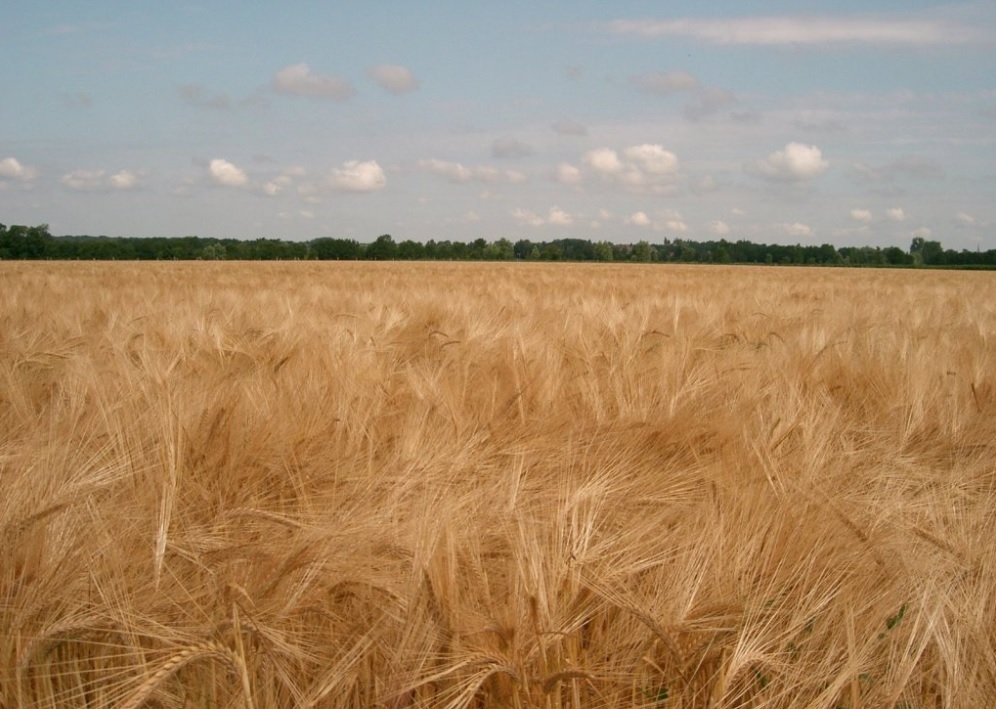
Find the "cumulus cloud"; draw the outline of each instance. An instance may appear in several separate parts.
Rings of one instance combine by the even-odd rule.
[[[962,227],[971,227],[977,225],[977,220],[971,215],[965,212],[958,212],[955,217],[955,225]]]
[[[640,227],[650,227],[656,231],[667,231],[679,233],[687,232],[689,229],[681,214],[673,210],[662,210],[655,213],[653,219],[643,211],[638,211],[631,214],[623,220],[625,224]]]
[[[419,166],[456,184],[468,183],[473,181],[488,184],[501,182],[520,183],[528,180],[523,173],[513,170],[499,170],[493,167],[484,165],[468,167],[460,163],[435,159],[421,160]]]
[[[514,220],[520,224],[537,227],[545,225],[560,226],[571,226],[574,222],[574,216],[556,206],[550,208],[546,217],[540,215],[533,211],[520,208],[515,209],[511,214]]]
[[[617,151],[610,148],[597,148],[586,153],[584,157],[584,163],[600,173],[607,175],[611,175],[621,173],[624,167],[619,158]]]
[[[872,221],[872,213],[866,209],[852,209],[850,212],[850,218],[855,221],[866,224]]]
[[[8,157],[0,160],[0,180],[11,180],[24,183],[30,182],[36,179],[38,174],[35,168],[24,165],[18,160],[12,157]]]
[[[440,176],[444,177],[451,182],[458,183],[468,182],[474,178],[474,172],[470,169],[459,163],[452,162],[434,159],[420,161],[420,166]]]
[[[499,158],[521,158],[533,155],[535,151],[531,146],[516,139],[509,137],[503,137],[495,140],[492,146],[492,157]]]
[[[212,159],[208,167],[209,174],[212,180],[221,185],[229,187],[243,187],[247,185],[249,181],[248,176],[245,171],[224,159]]]
[[[907,219],[903,209],[898,207],[894,208],[887,209],[885,213],[886,217],[889,221],[896,222],[903,222]]]
[[[108,177],[109,184],[113,189],[120,190],[128,190],[136,188],[139,182],[138,177],[132,172],[127,170],[123,170]]]
[[[286,190],[292,183],[291,177],[287,175],[281,175],[263,184],[262,189],[267,196],[274,197]]]
[[[572,216],[563,210],[556,206],[555,206],[550,209],[549,215],[547,220],[549,224],[560,226],[568,226],[572,224],[574,220]]]
[[[75,191],[93,192],[106,191],[124,191],[137,188],[139,184],[138,175],[128,170],[122,170],[114,174],[109,175],[106,171],[100,170],[91,171],[83,170],[77,170],[61,176],[60,181],[65,187]]]
[[[669,71],[667,72],[656,72],[632,77],[631,82],[638,90],[657,95],[669,95],[677,92],[690,90],[698,87],[698,81],[692,74],[682,71]]]
[[[724,221],[720,220],[716,220],[709,223],[709,228],[712,233],[717,236],[725,236],[729,235],[731,231],[729,225]]]
[[[532,211],[518,208],[512,212],[512,216],[518,223],[533,226],[542,226],[545,222],[544,218]]]
[[[586,126],[575,121],[569,120],[560,120],[551,124],[551,129],[555,132],[561,135],[583,137],[588,135],[588,130]]]
[[[625,148],[621,153],[613,148],[601,147],[589,151],[582,156],[583,172],[571,173],[569,177],[578,181],[587,175],[595,177],[605,183],[616,185],[630,191],[642,193],[648,191],[658,194],[665,194],[674,189],[674,180],[678,175],[679,161],[676,155],[657,144],[643,144]]]
[[[273,79],[273,87],[277,92],[291,95],[338,100],[346,100],[354,95],[355,91],[349,81],[333,75],[317,75],[312,73],[309,66],[304,62],[286,67],[278,72]]]
[[[398,95],[416,90],[419,85],[413,74],[407,67],[391,64],[384,64],[368,68],[367,76],[385,90],[391,93]]]
[[[578,184],[582,179],[582,175],[580,169],[573,165],[566,163],[561,163],[558,167],[556,173],[556,180],[561,183],[571,185]]]
[[[777,225],[778,229],[789,236],[794,237],[811,237],[814,233],[812,228],[806,224],[798,222],[792,223],[784,223]]]
[[[616,20],[608,24],[608,30],[616,34],[647,38],[686,37],[717,44],[781,46],[870,44],[881,45],[909,45],[914,46],[960,44],[984,41],[988,35],[976,28],[953,22],[920,19],[829,16],[813,17],[770,16],[766,17],[721,18],[686,18],[666,20]]]
[[[748,172],[771,181],[782,182],[797,182],[809,180],[823,174],[829,167],[829,162],[823,159],[821,150],[814,145],[806,145],[793,142],[786,145],[784,149],[772,153],[766,158],[744,167]]]
[[[386,175],[380,165],[374,160],[364,161],[352,160],[344,163],[339,168],[335,168],[331,171],[330,182],[331,186],[337,190],[353,192],[371,192],[383,189],[387,183]]]
[[[624,156],[647,173],[656,174],[672,174],[678,172],[679,164],[677,156],[673,153],[666,150],[659,144],[644,144],[624,149]]]

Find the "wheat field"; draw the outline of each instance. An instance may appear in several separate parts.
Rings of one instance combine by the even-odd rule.
[[[980,707],[996,705],[996,279],[991,273],[630,265],[301,263],[3,263],[0,274],[0,706],[113,708],[566,707]]]

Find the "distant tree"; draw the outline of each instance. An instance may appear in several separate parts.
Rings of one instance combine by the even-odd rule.
[[[943,257],[944,249],[939,241],[925,241],[922,246],[921,253],[924,263],[928,265],[935,265],[943,263]]]
[[[651,262],[652,254],[650,244],[646,241],[642,240],[635,244],[632,251],[632,259],[636,261],[645,262]]]
[[[369,260],[390,260],[396,258],[398,248],[393,239],[389,234],[379,236],[372,244],[367,246],[365,256]]]
[[[601,241],[594,245],[594,254],[595,260],[603,262],[608,262],[613,260],[613,253],[612,244],[607,241]]]
[[[352,239],[332,238],[323,237],[312,241],[309,244],[311,254],[316,258],[320,260],[353,260],[359,258],[360,252],[359,243]]]
[[[513,244],[507,238],[501,238],[495,242],[486,246],[484,250],[484,258],[487,260],[512,260],[515,256]]]
[[[405,240],[398,244],[397,254],[397,258],[404,260],[419,260],[425,258],[425,248],[421,243],[410,240]]]
[[[910,247],[910,254],[913,258],[914,265],[935,265],[943,262],[944,249],[939,241],[927,241],[923,236],[917,236],[912,239]]]
[[[896,246],[892,246],[882,250],[882,257],[889,265],[910,265],[913,261],[913,257],[905,252],[900,248]]]
[[[485,249],[487,248],[488,244],[487,240],[483,238],[477,238],[469,245],[468,250],[467,257],[474,260],[480,260],[485,258]]]
[[[540,258],[543,260],[558,261],[563,259],[563,249],[556,243],[548,243],[543,245]]]
[[[213,243],[205,246],[201,252],[201,257],[206,260],[225,260],[227,253],[226,247],[223,244],[217,243]]]

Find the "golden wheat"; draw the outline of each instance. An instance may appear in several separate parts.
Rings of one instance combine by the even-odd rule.
[[[322,707],[966,707],[996,704],[996,544],[996,277],[987,273],[607,265],[300,263],[3,263],[0,280],[0,706],[95,707],[185,706]]]

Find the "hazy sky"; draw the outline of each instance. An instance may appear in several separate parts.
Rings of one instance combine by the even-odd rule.
[[[0,0],[0,222],[51,225],[52,234],[309,238],[338,235],[368,241],[388,232],[398,240],[575,237],[622,242],[678,238],[907,246],[916,233],[953,248],[996,248],[996,2],[940,4],[916,0],[665,2],[348,2],[143,2],[111,0]]]

